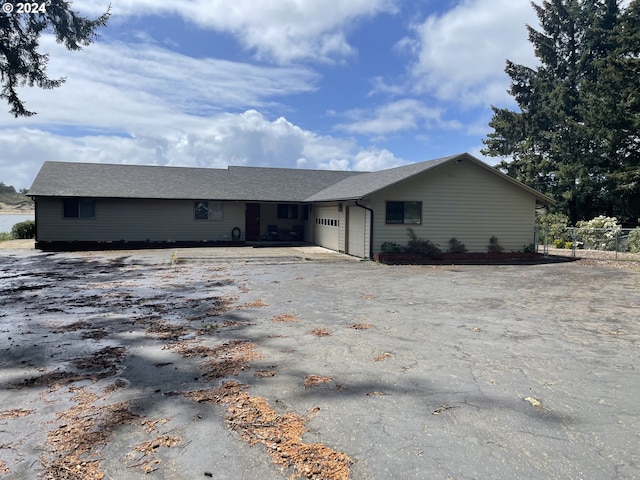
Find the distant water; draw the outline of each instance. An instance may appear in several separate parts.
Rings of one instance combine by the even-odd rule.
[[[29,220],[34,220],[35,216],[32,214],[0,214],[0,232],[4,232],[9,233],[14,225],[21,222]]]

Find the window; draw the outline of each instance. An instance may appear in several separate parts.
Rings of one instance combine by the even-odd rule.
[[[422,202],[417,202],[413,201],[409,202],[388,201],[386,204],[386,224],[421,224],[422,214]]]
[[[223,221],[223,202],[219,201],[196,201],[194,204],[194,220],[204,220]]]
[[[294,204],[277,204],[277,219],[298,219],[298,205]]]
[[[196,201],[194,205],[194,218],[197,220],[207,220],[209,217],[209,211],[208,202],[204,201]]]
[[[95,200],[82,198],[69,198],[63,200],[63,218],[95,218]]]

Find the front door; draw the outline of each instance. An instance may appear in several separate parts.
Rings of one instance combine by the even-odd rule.
[[[245,239],[248,241],[255,241],[260,240],[260,203],[247,203],[245,210]]]

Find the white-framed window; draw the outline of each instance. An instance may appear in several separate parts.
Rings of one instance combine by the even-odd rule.
[[[385,224],[422,224],[422,202],[418,201],[386,201],[386,211]]]

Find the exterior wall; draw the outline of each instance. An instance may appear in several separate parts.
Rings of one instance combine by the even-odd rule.
[[[222,220],[194,220],[194,200],[155,200],[95,199],[95,219],[75,218],[63,218],[63,202],[61,198],[50,198],[38,197],[37,202],[36,216],[38,241],[121,241],[214,241],[231,240],[231,233],[234,227],[240,228],[244,240],[244,202],[223,202]]]
[[[486,252],[490,237],[495,235],[506,251],[521,251],[525,245],[532,243],[535,219],[535,197],[531,194],[468,160],[460,163],[447,164],[381,192],[371,198],[370,206],[375,211],[374,224],[374,253],[380,252],[383,242],[395,242],[405,246],[408,240],[407,227],[411,227],[419,237],[435,242],[443,252],[448,250],[448,241],[453,237],[464,243],[469,252]],[[395,224],[385,225],[386,201],[422,201],[422,224],[417,225]]]

